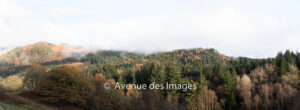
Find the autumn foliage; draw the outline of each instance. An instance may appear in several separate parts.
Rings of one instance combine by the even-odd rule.
[[[45,50],[49,44],[36,48],[28,48],[23,49],[20,55],[11,56],[13,59],[15,56],[20,64],[28,64],[34,63],[42,65],[28,65],[18,69],[15,65],[11,65],[0,67],[0,73],[3,73],[0,79],[0,87],[7,91],[12,91],[23,92],[20,96],[48,105],[54,106],[60,109],[65,109],[71,106],[78,109],[97,110],[198,110],[299,110],[300,103],[300,94],[299,90],[300,86],[300,53],[287,52],[278,54],[275,58],[261,59],[254,59],[243,57],[234,58],[225,56],[212,49],[185,49],[162,52],[147,55],[118,51],[101,51],[94,53],[89,53],[81,59],[74,63],[62,66],[65,62],[49,63],[41,63],[48,60],[48,58],[61,59],[50,54]],[[148,86],[154,82],[158,84],[174,83],[179,84],[196,84],[198,88],[184,91],[179,89],[133,89],[133,84],[146,84]],[[130,88],[114,89],[116,83],[121,84],[128,84]],[[25,91],[20,90],[23,81],[25,87],[30,88]],[[103,88],[106,83],[110,83],[110,88]],[[34,58],[28,62],[22,58]],[[59,55],[60,51],[53,51]],[[1,99],[10,99],[8,96]],[[14,71],[5,71],[8,69]],[[30,49],[31,51],[27,54]]]
[[[79,68],[72,66],[62,66],[60,67],[52,70],[46,73],[46,75],[38,85],[35,90],[42,98],[40,99],[43,101],[51,103],[54,103],[58,105],[71,104],[82,106],[84,106],[87,104],[87,100],[91,97],[94,91],[94,88],[88,79],[83,75],[81,70]]]
[[[34,65],[30,65],[32,66],[28,69],[24,79],[24,86],[28,89],[30,90],[35,88],[36,86],[45,74],[46,72],[46,68],[44,66],[37,64],[32,64]]]

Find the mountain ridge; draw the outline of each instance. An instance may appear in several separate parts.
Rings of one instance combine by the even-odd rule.
[[[119,54],[122,56],[124,56],[120,54],[128,53],[135,54],[143,56],[158,56],[163,57],[172,56],[177,58],[181,58],[184,62],[188,62],[188,60],[195,61],[200,61],[207,58],[212,58],[218,60],[223,60],[227,61],[231,59],[231,57],[229,57],[223,54],[212,48],[200,48],[176,49],[164,51],[161,51],[149,54],[143,53],[145,54],[140,54],[136,52],[118,51],[114,50],[110,50],[84,51],[77,48],[72,47],[66,44],[62,44],[58,45],[42,41],[31,44],[14,48],[8,51],[0,56],[0,63],[3,64],[10,65],[12,64],[17,66],[20,65],[28,65],[32,64],[49,62],[54,61],[60,61],[70,57],[78,58],[80,57],[81,58],[87,54],[87,53],[91,54],[95,54],[97,53],[102,55],[100,56],[107,56]],[[211,62],[207,62],[205,63],[209,63]],[[204,64],[205,62],[202,61]]]
[[[24,46],[17,47],[10,50],[0,56],[0,62],[5,64],[24,65],[28,65],[36,63],[42,63],[57,60],[62,60],[66,58],[71,57],[73,53],[79,52],[79,50],[66,45],[56,45],[51,43],[45,42],[41,41],[43,42],[39,42],[32,44],[31,44]]]

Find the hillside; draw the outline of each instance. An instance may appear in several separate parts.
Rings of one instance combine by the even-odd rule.
[[[157,59],[174,58],[180,60],[184,64],[192,63],[197,62],[203,64],[209,64],[219,62],[225,62],[230,60],[231,58],[219,53],[214,49],[195,48],[193,49],[180,49],[168,51],[152,53],[147,55],[143,54],[138,54],[133,52],[119,51],[104,50],[100,50],[96,52],[88,54],[84,59],[92,61],[91,63],[98,62],[95,60],[102,60],[108,58],[115,58],[116,62],[112,63],[128,63],[128,61],[124,61],[125,59],[134,60],[130,58],[137,58],[135,57],[141,58],[145,60],[153,59]],[[80,50],[66,45],[57,45],[45,42],[38,42],[36,43],[21,47],[17,47],[5,53],[0,56],[0,64],[20,66],[23,65],[27,65],[39,63],[39,64],[49,62],[56,61],[60,61],[65,59],[69,57],[77,57]]]
[[[72,48],[68,46],[64,45],[55,45],[50,43],[44,42],[37,42],[37,43],[29,45],[22,47],[18,47],[11,50],[7,52],[0,56],[0,63],[4,64],[23,65],[28,65],[36,63],[41,63],[53,61],[58,60],[62,60],[68,57],[71,57],[73,53],[78,52],[78,49]]]
[[[181,63],[186,64],[197,63],[205,65],[207,64],[224,63],[230,60],[232,58],[225,56],[226,55],[220,53],[216,50],[212,48],[208,49],[202,48],[194,48],[192,49],[182,49],[167,51],[154,54],[150,55],[151,58],[151,56],[153,57],[168,58],[168,57],[172,58],[179,59]]]
[[[195,48],[191,49],[182,49],[146,54],[140,54],[132,52],[108,50],[100,50],[91,52],[78,58],[78,55],[82,55],[79,50],[63,45],[56,45],[44,42],[39,42],[34,44],[16,48],[8,52],[1,56],[3,62],[11,65],[0,65],[0,108],[19,109],[21,110],[29,108],[43,109],[60,108],[85,109],[98,110],[99,108],[106,109],[137,110],[149,108],[160,109],[168,109],[171,107],[182,106],[177,110],[190,110],[196,108],[222,110],[230,108],[250,110],[254,109],[263,108],[269,109],[278,108],[274,110],[298,108],[298,100],[300,96],[299,87],[300,89],[300,53],[295,53],[288,50],[285,53],[279,52],[275,58],[261,59],[253,59],[245,57],[240,57],[234,58],[220,53],[214,49]],[[144,84],[148,86],[153,83],[162,84],[189,84],[196,85],[197,89],[175,89],[147,90],[131,89],[123,88],[115,89],[116,83],[133,85],[134,84]],[[111,85],[111,89],[103,88],[104,82],[109,82]],[[73,100],[75,96],[79,100],[75,102]],[[266,100],[268,100],[269,105],[266,105]],[[270,96],[267,91],[272,92]],[[40,63],[37,65],[32,65],[35,63]]]
[[[57,45],[45,42],[38,42],[33,44],[22,47],[18,47],[11,50],[4,54],[0,58],[0,64],[2,65],[0,68],[0,76],[4,78],[13,75],[17,74],[24,73],[27,68],[32,64],[41,64],[49,68],[56,67],[65,64],[75,63],[80,65],[85,64],[86,67],[90,68],[94,64],[98,64],[107,65],[105,64],[113,65],[117,67],[125,67],[136,68],[141,66],[145,63],[149,61],[158,61],[164,59],[173,59],[179,62],[183,65],[191,65],[196,64],[203,65],[216,64],[220,63],[224,64],[230,61],[231,58],[219,53],[214,49],[195,48],[193,49],[180,49],[149,54],[140,54],[132,52],[121,51],[105,50],[100,50],[92,52],[86,55],[82,54],[82,50],[77,49],[64,45]],[[95,74],[96,70],[91,73]],[[100,70],[96,72],[101,72]]]

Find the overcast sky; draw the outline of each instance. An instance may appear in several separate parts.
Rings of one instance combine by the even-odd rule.
[[[231,56],[246,56],[254,58],[259,58],[274,57],[278,52],[288,49],[296,51],[300,49],[300,0],[294,0],[212,0],[0,0],[0,47],[8,47],[21,46],[40,41],[45,41],[57,44],[63,43],[71,45],[107,49],[113,49],[144,52],[150,52],[183,48],[195,48],[199,47],[208,48],[215,48],[221,53]]]

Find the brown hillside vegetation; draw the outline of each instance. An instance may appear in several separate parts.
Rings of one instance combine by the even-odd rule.
[[[49,71],[36,88],[35,91],[36,92],[41,96],[42,96],[41,101],[47,102],[49,103],[53,103],[61,106],[67,104],[74,104],[80,106],[85,106],[89,103],[86,101],[90,98],[94,91],[94,89],[92,85],[87,78],[83,75],[81,70],[79,68],[72,66],[68,65],[64,65],[56,69]]]
[[[72,53],[77,52],[78,52],[78,50],[67,46],[65,45],[55,45],[50,43],[44,42],[40,42],[33,44],[22,47],[18,47],[0,56],[0,62],[8,64],[23,65],[27,65],[36,63],[40,63],[52,61],[57,60],[61,60],[72,56]]]

